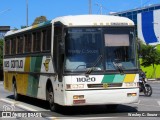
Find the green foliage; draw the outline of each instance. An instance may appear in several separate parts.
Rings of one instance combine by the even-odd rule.
[[[3,65],[3,39],[0,39],[0,69],[2,69]]]
[[[157,77],[155,78],[160,78],[160,65],[155,65],[154,68],[155,66],[155,71],[152,66],[147,67],[141,66],[141,68],[145,73],[146,71],[146,77],[150,79],[154,78]],[[140,61],[142,62],[141,58]]]
[[[37,17],[34,21],[32,25],[34,25],[48,21],[46,20],[48,19],[44,16],[39,16],[41,17]]]
[[[160,66],[160,50],[158,45],[156,46],[146,45],[142,43],[141,43],[140,47],[141,47],[139,54],[141,58],[140,61],[141,65],[141,69],[146,72],[147,72],[147,78],[158,78],[160,77],[159,75],[160,71],[159,73],[160,68],[159,70]]]
[[[14,27],[13,29],[14,31],[18,30],[18,28]]]
[[[159,50],[160,52],[160,44],[156,46],[157,50]]]
[[[160,64],[158,65],[153,66],[155,67],[155,71],[152,66],[146,67],[141,66],[141,69],[148,74],[146,74],[147,76],[147,78],[156,78],[154,77],[159,78],[160,78]],[[157,44],[156,49],[160,51],[160,45],[158,45]],[[142,59],[140,59],[140,60],[142,64]],[[154,74],[154,72],[155,72],[155,73]]]
[[[154,69],[154,66],[160,64],[160,51],[156,49],[156,46],[146,45],[142,44],[144,45],[141,45],[141,49],[140,54],[142,58],[142,62],[141,65],[145,67],[147,67],[151,65],[152,65]]]

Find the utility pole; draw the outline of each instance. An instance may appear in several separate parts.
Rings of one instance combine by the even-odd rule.
[[[92,0],[89,0],[89,14],[92,14]]]
[[[26,0],[26,27],[28,27],[28,0]]]

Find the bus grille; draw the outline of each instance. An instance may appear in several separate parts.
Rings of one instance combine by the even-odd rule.
[[[107,88],[112,87],[122,87],[122,83],[106,83],[102,84],[88,84],[88,88],[104,88],[104,86],[107,86]]]

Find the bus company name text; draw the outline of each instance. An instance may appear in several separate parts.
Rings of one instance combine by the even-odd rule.
[[[14,68],[23,68],[23,60],[12,60],[10,61],[4,61],[4,67],[8,67],[9,69],[9,67]]]
[[[91,77],[84,78],[86,77],[81,77],[83,78],[76,78],[77,80],[77,82],[95,82],[96,80],[96,78],[94,77],[89,78]]]

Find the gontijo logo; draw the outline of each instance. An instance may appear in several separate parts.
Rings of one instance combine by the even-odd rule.
[[[49,69],[49,65],[50,59],[46,59],[44,63],[43,63],[46,71],[50,70]]]

